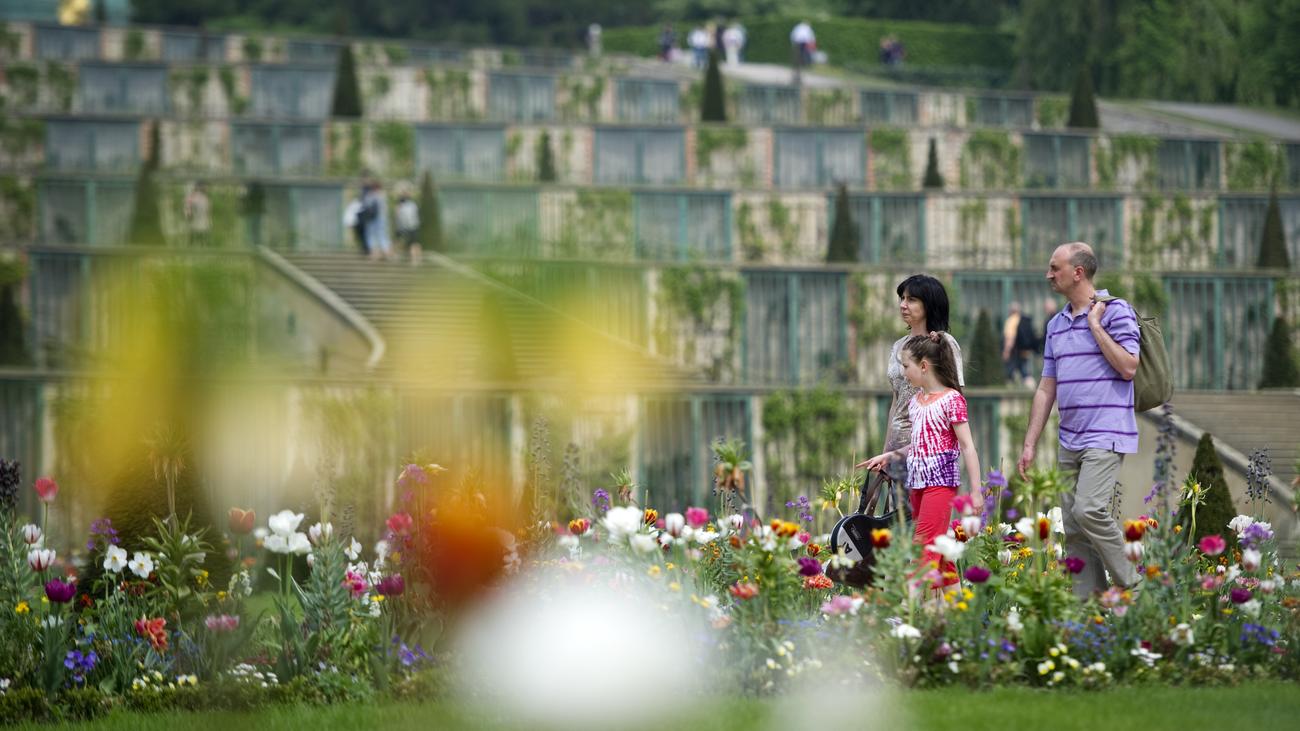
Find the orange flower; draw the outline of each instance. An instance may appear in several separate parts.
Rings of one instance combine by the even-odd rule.
[[[818,575],[806,577],[803,584],[805,589],[814,590],[821,590],[833,588],[834,584],[830,578],[824,574],[818,574]]]
[[[1145,572],[1148,579],[1153,579],[1159,576],[1161,572],[1159,566],[1152,564],[1154,565],[1147,565],[1145,568]]]
[[[873,548],[880,549],[887,548],[890,544],[892,537],[892,533],[890,529],[884,528],[882,529],[873,529],[871,532],[871,540]]]
[[[645,508],[644,513],[643,522],[649,526],[653,526],[658,522],[659,515],[656,509],[652,508]]]
[[[1124,531],[1125,539],[1130,542],[1134,542],[1141,541],[1147,527],[1146,521],[1142,520],[1127,520],[1124,524]]]
[[[585,518],[577,518],[568,522],[568,529],[570,533],[576,536],[584,535],[590,528],[590,521]]]
[[[735,549],[739,549],[742,544],[741,539],[737,535],[733,534],[729,539],[730,545]]]
[[[1051,529],[1051,522],[1046,516],[1040,516],[1037,521],[1038,536],[1040,541],[1045,541],[1049,538]]]
[[[793,537],[799,533],[799,527],[796,523],[775,519],[771,521],[770,526],[773,532],[782,537]]]
[[[821,551],[821,545],[814,543],[809,543],[806,548],[807,554],[813,557],[817,556]]]
[[[739,600],[746,600],[755,597],[759,592],[758,587],[754,584],[737,582],[728,589],[732,596]]]

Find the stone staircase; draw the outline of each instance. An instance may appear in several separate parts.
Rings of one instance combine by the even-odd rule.
[[[1225,443],[1248,457],[1256,449],[1266,448],[1271,457],[1274,475],[1287,486],[1296,478],[1296,461],[1300,454],[1300,390],[1270,390],[1259,392],[1203,392],[1197,391],[1175,392],[1173,403],[1175,413],[1200,429],[1211,433],[1217,441]]]
[[[690,380],[683,372],[656,359],[638,345],[614,337],[572,316],[441,256],[429,258],[417,268],[404,261],[370,261],[353,252],[283,252],[282,258],[341,297],[382,334],[388,349],[377,373],[387,376],[428,378],[429,374],[467,384],[549,387],[569,385],[666,384]],[[592,372],[590,357],[575,357],[574,340],[583,342],[582,355],[594,353],[614,366]],[[592,377],[605,384],[590,384]]]

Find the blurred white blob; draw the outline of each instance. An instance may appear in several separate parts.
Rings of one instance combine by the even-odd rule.
[[[701,628],[680,605],[666,606],[663,590],[652,594],[634,580],[612,573],[592,578],[590,567],[579,574],[548,573],[522,577],[481,608],[464,625],[458,643],[464,659],[464,698],[480,708],[492,707],[514,723],[614,729],[610,719],[622,719],[630,723],[665,712],[665,699],[673,698],[672,712],[689,712],[686,704],[710,698],[700,657],[705,648]]]
[[[783,682],[782,691],[774,696],[771,713],[759,727],[759,731],[789,731],[793,729],[905,729],[912,728],[899,696],[878,679],[879,667],[873,658],[860,654],[854,649],[859,643],[838,640],[834,629],[820,637],[810,634],[784,645],[785,651],[770,659],[767,667]],[[846,617],[831,620],[832,624],[851,621]]]

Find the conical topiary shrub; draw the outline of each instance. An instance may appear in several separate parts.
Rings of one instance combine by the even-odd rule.
[[[20,259],[0,256],[0,365],[22,365],[30,362],[24,336],[25,330],[18,302],[18,293],[20,285],[26,274],[26,269]]]
[[[554,182],[557,178],[549,132],[543,131],[538,140],[536,154],[537,178],[540,182]]]
[[[1289,326],[1282,316],[1274,318],[1264,355],[1263,371],[1259,388],[1289,388],[1300,387],[1300,366],[1298,366]]]
[[[436,190],[430,173],[426,171],[422,176],[418,206],[420,218],[419,240],[425,250],[441,253],[445,253],[446,247],[441,225],[440,208],[438,202]]]
[[[996,386],[1003,385],[1004,377],[1001,359],[1001,349],[999,339],[991,318],[987,310],[981,309],[977,319],[969,356],[965,361],[964,379],[967,386]]]
[[[332,106],[331,116],[345,118],[360,118],[362,114],[361,96],[357,79],[354,60],[350,45],[345,43],[339,54]]]
[[[1070,108],[1067,126],[1073,128],[1083,128],[1096,129],[1100,127],[1099,118],[1091,74],[1086,65],[1080,65],[1071,95]]]
[[[831,230],[827,258],[828,263],[837,263],[854,262],[858,260],[859,236],[859,230],[853,219],[846,185],[839,184],[835,206],[835,219]]]
[[[166,241],[161,224],[160,205],[160,194],[155,176],[160,164],[161,148],[159,122],[155,120],[150,127],[150,142],[147,156],[141,168],[136,184],[134,206],[128,230],[128,245],[166,246]]]
[[[1290,269],[1289,255],[1281,220],[1276,188],[1271,193],[1265,217],[1257,266],[1264,269]]]
[[[726,115],[724,91],[717,52],[710,52],[709,62],[705,75],[702,103],[701,119],[705,122],[716,122],[723,123],[727,121]]]
[[[1205,496],[1204,502],[1196,509],[1196,526],[1190,538],[1191,545],[1197,544],[1203,537],[1215,534],[1225,536],[1229,533],[1228,523],[1238,514],[1232,502],[1232,496],[1224,475],[1223,465],[1215,450],[1212,436],[1205,432],[1199,440],[1189,475],[1200,484]],[[1179,511],[1179,523],[1187,530],[1191,530],[1191,514],[1185,507]]]
[[[929,143],[926,168],[923,180],[923,188],[928,189],[942,189],[944,186],[944,180],[940,172],[937,158],[936,139],[930,138]]]

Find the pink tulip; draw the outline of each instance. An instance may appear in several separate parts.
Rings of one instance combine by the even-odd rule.
[[[34,488],[41,502],[45,503],[49,503],[53,501],[58,493],[59,487],[57,483],[51,478],[47,477],[41,477],[35,481]]]
[[[685,517],[688,524],[693,528],[700,528],[704,526],[708,523],[708,512],[706,508],[692,507],[688,507],[685,512]]]
[[[1221,554],[1226,548],[1226,541],[1219,535],[1208,535],[1202,538],[1198,545],[1201,552],[1208,556],[1216,556]]]

